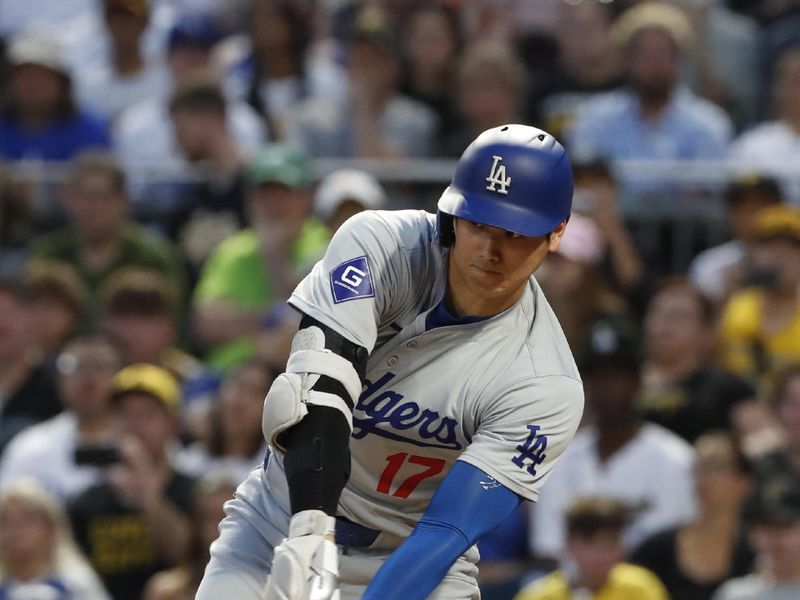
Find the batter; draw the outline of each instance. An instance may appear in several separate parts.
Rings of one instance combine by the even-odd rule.
[[[229,503],[197,598],[278,599],[478,599],[476,541],[510,515],[522,501],[535,501],[545,479],[577,429],[583,410],[582,384],[564,334],[533,275],[548,253],[557,250],[571,210],[572,175],[563,147],[545,131],[522,125],[508,125],[485,131],[464,151],[452,182],[440,198],[436,215],[421,211],[365,211],[348,220],[335,235],[324,257],[294,291],[289,303],[304,315],[284,374],[275,381],[265,400],[263,428],[271,447],[263,468],[254,471]]]

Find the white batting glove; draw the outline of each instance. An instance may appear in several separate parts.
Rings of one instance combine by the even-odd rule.
[[[266,600],[339,600],[340,596],[338,586],[338,548],[332,540],[335,528],[335,519],[318,510],[306,510],[292,516],[289,529],[289,536],[275,548],[271,571],[266,587]]]

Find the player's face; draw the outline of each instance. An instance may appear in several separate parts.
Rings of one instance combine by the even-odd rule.
[[[455,241],[450,253],[448,280],[448,294],[452,307],[459,315],[488,316],[499,313],[513,305],[521,296],[530,276],[539,267],[549,251],[556,251],[567,223],[562,223],[550,236],[526,237],[497,228],[460,219],[455,219]]]

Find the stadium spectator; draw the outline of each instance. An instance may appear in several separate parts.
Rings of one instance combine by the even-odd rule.
[[[675,0],[671,2],[684,12],[693,28],[695,41],[681,77],[699,94],[724,108],[731,114],[738,125],[745,124],[756,117],[757,104],[759,100],[761,80],[759,70],[762,53],[763,36],[758,25],[753,19],[737,13],[716,0]],[[624,0],[620,3],[624,7],[652,0]]]
[[[80,279],[71,266],[65,263],[40,261],[29,268],[25,275],[26,282],[30,289],[30,308],[32,312],[32,324],[37,346],[48,360],[52,360],[61,350],[66,342],[74,336],[85,319],[84,309],[87,293]]]
[[[169,108],[169,100],[173,93],[187,81],[213,76],[214,70],[212,63],[212,50],[222,35],[215,23],[205,17],[187,17],[178,21],[169,32],[166,59],[170,77],[170,85],[163,95],[148,98],[122,113],[115,123],[112,133],[115,154],[119,157],[129,175],[132,198],[132,209],[137,218],[158,225],[161,219],[166,219],[180,207],[184,191],[181,182],[190,161],[178,143]],[[264,124],[257,113],[245,102],[227,98],[225,112],[226,128],[244,154],[251,156],[260,148],[267,135]],[[153,180],[152,170],[161,175],[161,179]]]
[[[10,70],[6,96],[0,108],[0,157],[12,160],[33,160],[64,161],[87,149],[110,146],[106,125],[95,116],[81,110],[77,106],[73,97],[72,79],[59,50],[52,40],[35,33],[19,35],[11,45],[8,52]]]
[[[169,448],[177,442],[178,420],[181,402],[178,385],[170,373],[154,365],[138,364],[127,367],[115,375],[112,385],[112,395],[116,420],[119,463],[111,467],[104,481],[74,498],[69,505],[69,513],[76,539],[115,600],[139,600],[147,581],[154,573],[182,563],[188,555],[191,537],[190,519],[194,480],[172,468],[168,455]]]
[[[213,218],[214,226],[203,230],[207,246],[204,253],[197,247],[192,254],[193,263],[199,264],[216,244],[235,231],[237,225],[244,225],[242,172],[247,163],[247,158],[228,126],[226,101],[219,87],[212,79],[202,76],[189,77],[178,85],[171,96],[169,104],[170,115],[178,146],[191,167],[202,177],[201,181],[185,184],[179,203],[173,214],[160,217],[171,237],[182,237],[199,223]]]
[[[744,514],[756,553],[756,571],[752,574],[730,580],[713,596],[713,600],[787,600],[800,597],[800,485],[795,477],[777,477],[760,484],[745,504]]]
[[[54,599],[109,600],[108,596],[97,576],[75,545],[64,510],[53,497],[35,482],[29,481],[19,483],[0,494],[0,597],[11,599]]]
[[[800,202],[800,185],[796,176],[797,168],[800,163],[800,43],[794,47],[785,51],[777,61],[772,82],[772,119],[756,126],[744,133],[731,144],[730,157],[735,168],[748,170],[757,169],[762,172],[778,177],[782,182],[786,195],[795,203]]]
[[[770,177],[758,175],[746,175],[735,179],[729,184],[725,192],[726,212],[731,238],[728,242],[706,249],[696,256],[689,267],[689,276],[692,282],[716,307],[726,301],[732,292],[740,288],[744,282],[747,258],[752,243],[758,213],[764,208],[780,203],[783,197],[776,180]]]
[[[388,197],[380,182],[369,173],[355,169],[341,169],[326,176],[321,180],[315,192],[313,209],[316,216],[320,218],[333,234],[351,216],[365,210],[387,209]]]
[[[774,443],[764,448],[762,454],[756,457],[755,464],[756,471],[759,477],[766,479],[774,475],[785,475],[800,477],[800,363],[792,363],[781,369],[776,374],[770,390],[766,396],[766,403],[773,416],[778,435],[773,435],[769,441]]]
[[[437,125],[435,113],[423,104],[401,95],[398,90],[400,65],[397,49],[396,31],[387,14],[378,6],[366,4],[356,17],[347,43],[347,77],[349,92],[344,100],[338,101],[323,97],[307,99],[286,116],[286,141],[315,157],[356,158],[376,158],[421,157],[432,154]]]
[[[143,596],[143,600],[177,600],[194,598],[209,559],[209,546],[218,537],[218,524],[224,517],[223,504],[233,496],[237,485],[236,481],[218,474],[209,474],[199,480],[195,490],[192,514],[194,526],[192,530],[192,536],[190,554],[185,564],[170,570],[157,573],[148,583]]]
[[[732,435],[721,430],[702,434],[695,442],[696,457],[694,479],[698,502],[698,517],[684,527],[667,529],[648,538],[632,553],[631,560],[655,573],[664,584],[672,598],[683,600],[710,600],[716,589],[729,578],[742,576],[752,571],[754,556],[741,521],[742,505],[751,488],[750,467]]]
[[[800,12],[798,8],[797,0],[728,0],[728,4],[735,10],[741,11],[753,17],[760,23],[760,61],[759,66],[760,83],[767,84],[781,55],[788,49],[800,43]],[[761,97],[762,102],[768,99]]]
[[[721,109],[679,85],[679,72],[682,59],[692,45],[692,31],[689,22],[680,9],[666,4],[650,2],[629,9],[615,21],[613,34],[623,53],[627,87],[597,96],[583,105],[568,133],[569,148],[578,157],[603,157],[609,159],[715,159],[723,156],[732,133],[731,121]]]
[[[458,59],[463,43],[458,15],[454,8],[442,3],[419,3],[407,15],[404,28],[402,53],[403,63],[400,92],[410,98],[424,103],[436,113],[438,121],[437,137],[441,142],[453,135],[458,125],[458,117],[455,102],[455,91]]]
[[[41,354],[36,347],[32,323],[32,312],[30,308],[30,290],[20,281],[0,280],[0,396],[2,403],[0,410],[0,452],[18,432],[29,426],[55,416],[62,408],[53,378],[43,362]]]
[[[635,399],[640,383],[639,370],[641,361],[637,333],[629,324],[598,321],[592,330],[588,347],[579,362],[586,392],[586,414],[589,424],[578,431],[572,443],[562,456],[559,468],[553,471],[536,504],[531,506],[532,516],[531,548],[536,556],[557,559],[562,558],[565,548],[565,509],[581,496],[599,495],[612,497],[624,502],[634,511],[634,517],[625,531],[625,548],[630,549],[654,532],[689,521],[694,516],[695,504],[691,473],[693,458],[692,447],[675,434],[655,424],[645,423],[635,407]],[[663,494],[664,481],[670,481],[670,494]]]
[[[571,560],[570,567],[550,574],[528,585],[515,596],[515,600],[569,600],[575,598],[595,599],[656,600],[666,600],[670,597],[657,576],[644,568],[624,562],[625,551],[622,539],[624,530],[630,521],[630,509],[623,503],[612,498],[588,497],[579,500],[569,506],[566,513],[568,554]]]
[[[266,391],[272,383],[273,375],[262,363],[255,359],[250,359],[228,372],[222,382],[217,397],[208,410],[200,440],[187,448],[176,460],[176,464],[185,472],[199,476],[204,473],[217,472],[223,473],[238,483],[243,482],[252,469],[263,463],[267,447],[261,429],[261,416]]]
[[[712,348],[715,337],[715,320],[710,303],[685,279],[677,276],[663,281],[651,300],[644,318],[645,360],[642,369],[642,388],[639,395],[639,408],[648,420],[662,425],[690,442],[706,431],[717,429],[728,429],[736,426],[738,404],[755,400],[756,392],[747,382],[712,364]]]
[[[537,276],[557,316],[571,348],[578,352],[586,346],[593,323],[602,316],[623,315],[628,311],[623,299],[615,293],[599,267],[606,252],[607,245],[598,227],[591,218],[577,212],[570,217],[570,227],[564,236],[557,252],[550,255],[544,265],[541,274]]]
[[[619,193],[616,176],[609,164],[601,160],[593,160],[586,162],[576,161],[572,163],[575,189],[574,210],[591,218],[601,234],[606,250],[603,255],[602,267],[613,289],[622,294],[638,310],[640,298],[648,287],[646,272],[642,258],[629,233],[619,206]]]
[[[178,319],[180,303],[175,286],[167,277],[158,272],[136,268],[124,268],[111,275],[100,290],[100,319],[103,329],[121,345],[127,363],[148,363],[160,366],[170,371],[181,381],[189,380],[200,375],[202,368],[198,360],[178,347],[181,324]]]
[[[125,174],[115,159],[107,154],[86,153],[77,158],[71,172],[64,202],[71,224],[67,227],[45,235],[33,241],[31,247],[32,259],[47,259],[67,262],[74,267],[89,291],[89,310],[96,308],[96,295],[101,284],[116,270],[125,266],[135,266],[160,272],[169,278],[178,288],[179,298],[185,294],[185,269],[178,259],[175,249],[166,241],[147,231],[126,216],[129,204],[125,186]]]
[[[457,68],[456,102],[461,122],[451,137],[444,142],[443,154],[457,158],[479,133],[489,128],[509,123],[521,122],[527,88],[527,78],[524,66],[513,47],[498,40],[480,40],[464,49]]]
[[[288,351],[287,340],[278,341],[273,321],[277,318],[279,327],[286,322],[282,312],[269,312],[276,306],[285,307],[285,301],[301,277],[308,272],[323,252],[329,238],[328,230],[322,223],[310,217],[312,198],[312,177],[311,166],[303,154],[281,143],[266,147],[248,167],[245,173],[246,196],[245,207],[250,227],[232,236],[220,244],[205,264],[194,293],[194,330],[198,341],[206,347],[208,362],[216,368],[225,369],[252,356],[258,346],[278,352],[279,356],[261,356],[276,361]],[[297,323],[291,320],[286,333]]]
[[[144,55],[142,40],[151,16],[150,0],[102,0],[103,21],[109,42],[109,60],[100,62],[92,68],[86,68],[77,79],[78,88],[77,93],[81,106],[88,108],[108,120],[113,120],[125,109],[154,96],[164,96],[169,86],[169,75],[164,65],[156,61],[148,61]]]
[[[699,93],[727,110],[737,126],[748,125],[758,116],[759,105],[763,101],[761,68],[763,36],[758,24],[752,19],[739,14],[725,6],[723,2],[682,0],[681,7],[687,13],[694,26],[698,44],[694,54],[689,76],[692,86]]]
[[[219,377],[205,368],[201,361],[181,348],[181,341],[185,341],[189,319],[179,318],[181,310],[174,285],[160,273],[127,267],[112,275],[100,290],[100,305],[99,310],[101,327],[119,343],[125,352],[126,364],[139,363],[148,363],[160,366],[171,372],[180,382],[183,402],[182,415],[184,433],[191,437],[205,418],[207,409],[219,384]]]
[[[219,26],[217,21],[207,16],[183,14],[172,26],[168,32],[167,45],[165,49],[165,57],[170,73],[173,85],[181,82],[186,76],[201,72],[210,72],[212,64],[212,55],[216,46],[222,39],[223,33]]]
[[[285,0],[263,0],[249,2],[246,24],[246,40],[238,40],[241,48],[237,51],[229,46],[220,50],[225,90],[229,97],[249,103],[264,120],[275,139],[283,139],[285,116],[290,109],[306,97],[314,93],[315,83],[307,72],[307,52],[311,34],[311,23],[301,7],[297,3]]]
[[[558,43],[558,61],[546,88],[539,92],[542,97],[532,99],[535,105],[528,110],[540,116],[543,127],[557,137],[567,130],[580,106],[596,93],[609,91],[623,85],[622,66],[618,50],[612,42],[611,29],[613,15],[610,4],[596,0],[587,0],[579,3],[560,1],[557,28],[554,32]]]
[[[78,448],[101,450],[104,445],[111,445],[113,437],[110,397],[112,377],[123,364],[118,349],[104,336],[88,335],[76,338],[66,345],[56,361],[59,389],[65,410],[61,414],[27,429],[14,438],[5,451],[0,466],[0,489],[5,489],[28,477],[35,479],[62,502],[74,497],[100,481],[101,473],[97,465],[84,462],[76,452]]]
[[[744,280],[748,287],[734,294],[724,307],[720,320],[719,340],[722,364],[729,370],[755,382],[762,377],[767,377],[783,364],[800,360],[800,257],[800,208],[783,205],[763,209],[757,217],[750,259],[751,270]]]

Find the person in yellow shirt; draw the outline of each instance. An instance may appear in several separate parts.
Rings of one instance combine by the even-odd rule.
[[[608,498],[591,497],[578,500],[567,512],[567,546],[570,562],[562,569],[549,574],[525,587],[515,596],[514,600],[668,600],[669,596],[661,581],[651,572],[643,568],[624,562],[624,550],[622,542],[622,532],[631,515],[627,506],[616,500]]]
[[[757,219],[754,245],[751,251],[748,287],[733,295],[725,306],[720,319],[719,344],[721,362],[729,371],[756,381],[768,376],[783,365],[800,360],[800,209],[787,205],[779,205],[761,210]]]

